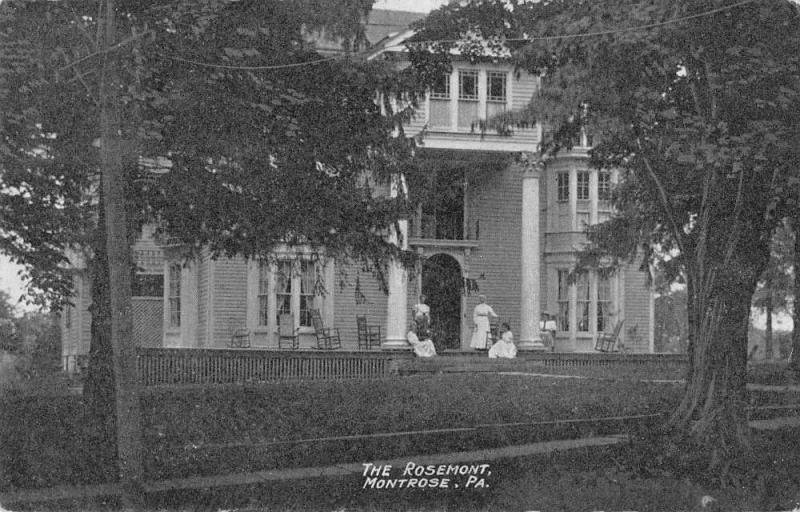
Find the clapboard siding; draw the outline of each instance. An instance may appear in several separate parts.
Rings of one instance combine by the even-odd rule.
[[[209,309],[208,298],[210,293],[209,282],[209,253],[208,249],[204,249],[198,257],[198,284],[197,297],[198,312],[197,347],[205,347],[209,342],[209,335],[207,327],[209,315]]]
[[[370,272],[362,270],[360,265],[356,263],[337,263],[335,277],[336,282],[330,288],[335,290],[335,298],[334,327],[339,330],[343,350],[354,350],[358,349],[357,338],[356,316],[366,316],[368,324],[381,326],[382,335],[384,339],[386,334],[387,304],[387,294],[379,288],[377,279]],[[356,303],[356,287],[357,283],[361,294],[360,303]]]
[[[245,259],[240,256],[235,258],[219,258],[214,263],[213,280],[209,281],[214,288],[212,305],[214,318],[212,335],[205,346],[211,347],[225,347],[235,330],[246,327],[247,295],[247,265]]]
[[[520,323],[521,217],[522,196],[520,171],[517,167],[502,165],[484,172],[482,179],[469,188],[470,218],[478,221],[478,247],[472,251],[469,260],[470,277],[477,280],[479,292],[466,297],[467,326],[471,326],[472,309],[478,304],[478,294],[487,295],[487,301],[503,321],[509,322],[512,331],[518,332]]]
[[[646,282],[646,274],[638,269],[636,265],[627,265],[624,270],[625,319],[624,338],[624,344],[627,349],[636,352],[649,352],[650,304],[650,290]]]

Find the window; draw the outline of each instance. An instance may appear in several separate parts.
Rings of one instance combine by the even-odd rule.
[[[168,277],[169,281],[168,288],[168,299],[169,321],[169,326],[172,328],[180,327],[181,323],[181,264],[172,264],[169,268]]]
[[[258,300],[258,326],[267,326],[269,317],[268,309],[269,305],[269,290],[268,292],[270,271],[268,263],[263,261],[259,262],[258,277],[258,292],[257,296]]]
[[[577,173],[577,200],[589,200],[589,185],[590,181],[589,176],[589,172],[583,171]]]
[[[580,332],[588,332],[590,329],[590,323],[589,321],[591,296],[590,295],[590,281],[588,273],[583,273],[578,276],[576,284],[577,292],[576,310],[577,314],[577,330]]]
[[[478,101],[478,72],[471,70],[461,70],[459,73],[459,100],[469,100]]]
[[[278,320],[281,314],[292,314],[292,283],[293,279],[292,274],[292,263],[289,259],[278,262],[276,277],[276,312]]]
[[[450,99],[450,74],[441,74],[436,80],[431,88],[430,98],[435,99]]]
[[[611,177],[610,172],[604,171],[600,171],[598,177],[598,199],[601,201],[609,201],[611,197]]]
[[[610,279],[606,276],[598,276],[598,286],[597,290],[598,294],[597,301],[597,333],[606,332],[612,328],[610,324],[611,308],[611,286]]]
[[[163,297],[163,292],[164,280],[162,274],[140,274],[138,273],[134,275],[132,282],[132,296],[137,297]]]
[[[557,200],[560,202],[565,202],[569,200],[569,172],[561,172],[557,174]]]
[[[487,75],[487,101],[494,102],[506,102],[506,85],[507,75],[503,72],[489,72]]]
[[[317,309],[316,300],[319,276],[317,264],[313,261],[303,260],[299,261],[293,260],[281,260],[278,264],[276,276],[276,312],[279,321],[280,314],[291,314],[298,318],[300,327],[312,327],[311,310]]]
[[[72,305],[68,305],[64,307],[64,324],[65,330],[69,331],[71,329],[72,323]]]
[[[565,270],[557,270],[558,289],[557,302],[558,310],[557,319],[558,329],[561,331],[567,331],[570,329],[569,324],[569,283],[568,281],[569,271]]]
[[[311,310],[315,308],[314,300],[315,296],[315,287],[317,279],[316,270],[316,266],[313,262],[307,261],[301,261],[300,278],[300,298],[299,313],[301,326],[312,326],[311,315]]]

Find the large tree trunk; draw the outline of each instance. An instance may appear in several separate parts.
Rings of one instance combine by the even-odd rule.
[[[132,266],[126,203],[126,179],[123,168],[121,119],[119,94],[120,86],[120,64],[117,52],[112,51],[105,56],[100,97],[100,119],[101,137],[100,158],[105,205],[108,267],[109,271],[109,291],[111,311],[111,344],[113,361],[117,443],[120,481],[123,487],[123,508],[136,509],[141,508],[143,497],[141,490],[143,475],[141,435],[141,424],[136,353],[132,337],[131,274],[130,270]],[[105,0],[104,48],[109,49],[115,44],[115,0]]]
[[[99,197],[98,225],[95,229],[92,245],[92,254],[88,262],[91,284],[91,331],[90,354],[87,377],[84,386],[84,398],[87,405],[89,416],[87,420],[91,427],[91,449],[88,454],[92,460],[90,467],[97,472],[97,480],[107,479],[111,475],[116,464],[116,434],[114,408],[114,382],[111,340],[111,319],[110,300],[108,290],[108,262],[106,250],[104,199],[102,188]]]
[[[710,470],[718,471],[721,478],[727,478],[729,463],[749,447],[747,418],[746,370],[747,356],[747,328],[749,320],[749,295],[743,291],[741,294],[721,294],[706,301],[698,301],[699,311],[693,311],[690,298],[690,316],[694,316],[694,321],[690,321],[690,369],[683,398],[669,424],[692,443],[710,450]]]
[[[689,344],[690,364],[684,396],[669,423],[679,436],[692,445],[692,453],[705,457],[710,475],[718,477],[723,484],[730,483],[730,465],[750,450],[747,416],[748,398],[746,388],[747,358],[747,340],[752,296],[769,258],[768,243],[744,236],[747,230],[743,229],[741,237],[726,248],[716,240],[711,239],[711,249],[698,245],[695,249],[699,257],[687,273]],[[709,233],[730,231],[712,230],[713,225],[708,225]]]

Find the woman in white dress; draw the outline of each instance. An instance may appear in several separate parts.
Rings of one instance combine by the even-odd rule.
[[[421,341],[417,335],[417,323],[412,321],[409,326],[409,331],[407,334],[407,342],[411,345],[414,352],[418,357],[432,357],[436,355],[435,346],[430,338]]]
[[[503,333],[500,340],[489,349],[488,356],[490,358],[516,358],[517,350],[513,340],[513,335],[508,324],[504,323],[502,326]]]
[[[486,295],[480,295],[479,298],[480,303],[474,308],[473,315],[473,333],[470,345],[471,349],[482,349],[487,348],[487,336],[490,331],[490,316],[495,318],[499,317],[488,304],[486,304]]]

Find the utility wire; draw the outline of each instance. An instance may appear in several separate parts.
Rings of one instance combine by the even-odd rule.
[[[519,38],[507,38],[502,41],[515,42],[526,42],[556,40],[602,36],[650,29],[708,16],[722,12],[754,2],[756,0],[743,0],[736,3],[690,15],[670,19],[663,21],[619,29],[571,34],[565,34],[549,36],[539,36]],[[169,55],[162,56],[173,60],[183,62],[203,67],[214,68],[246,70],[254,71],[286,69],[318,64],[324,62],[340,59],[342,56],[337,56],[308,61],[289,64],[257,66],[243,66],[216,64],[187,59]],[[414,45],[444,43],[454,43],[461,42],[461,39],[452,39],[450,40],[429,40],[413,41],[409,43]],[[346,55],[351,58],[371,54],[370,50]]]

